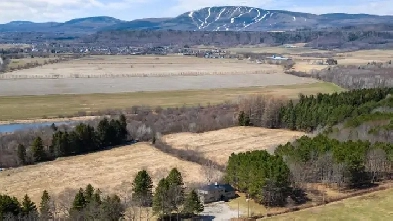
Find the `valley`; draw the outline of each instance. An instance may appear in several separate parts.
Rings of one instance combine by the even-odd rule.
[[[393,181],[393,73],[393,15],[379,15],[335,13],[317,14],[241,6],[212,6],[183,12],[171,17],[138,19],[128,21],[106,16],[77,18],[67,21],[46,22],[12,21],[0,26],[0,220],[181,220],[195,219],[212,220],[390,220],[393,214],[389,211]]]

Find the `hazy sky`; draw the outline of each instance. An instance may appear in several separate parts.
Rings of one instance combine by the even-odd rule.
[[[125,20],[131,20],[139,18],[156,17],[172,17],[188,11],[210,6],[218,6],[227,5],[259,7],[265,9],[278,9],[314,13],[319,14],[333,12],[360,13],[364,13],[384,15],[393,15],[393,5],[392,0],[0,0],[0,23],[4,23],[15,20],[33,21],[37,22],[52,21],[66,21],[75,18],[95,16],[110,16]]]

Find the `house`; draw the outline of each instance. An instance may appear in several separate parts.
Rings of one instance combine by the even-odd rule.
[[[216,183],[214,184],[207,185],[202,187],[197,191],[200,198],[201,202],[206,203],[216,202],[219,201],[228,200],[236,197],[235,189],[230,185],[228,184],[220,184]]]

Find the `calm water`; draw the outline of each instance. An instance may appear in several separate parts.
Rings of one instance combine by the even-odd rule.
[[[53,122],[35,123],[30,123],[12,124],[0,125],[0,133],[8,133],[18,131],[18,130],[33,129],[45,126],[49,126],[53,123],[57,126],[66,124],[70,124],[74,122],[72,121],[64,121],[62,122]]]

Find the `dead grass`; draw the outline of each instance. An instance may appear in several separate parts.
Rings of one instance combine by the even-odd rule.
[[[195,150],[202,154],[205,157],[221,165],[226,165],[229,156],[233,153],[245,152],[252,150],[268,150],[272,151],[276,146],[293,140],[303,135],[303,132],[299,132],[283,130],[274,130],[262,128],[250,127],[234,127],[232,128],[198,134],[186,133],[171,134],[163,137],[164,141],[173,147],[179,149],[188,149]]]
[[[340,220],[344,221],[361,220],[392,220],[393,218],[392,206],[393,202],[393,189],[388,189],[357,197],[347,199],[333,203],[328,204],[324,206],[320,206],[307,209],[301,211],[283,214],[276,217],[269,218],[268,220],[295,220],[301,221],[305,220],[309,221],[314,220]]]
[[[18,96],[0,96],[0,121],[5,121],[31,119],[38,119],[44,116],[48,117],[52,117],[72,115],[80,111],[84,111],[88,112],[111,109],[121,109],[128,108],[134,105],[144,105],[168,107],[187,105],[192,105],[212,103],[220,103],[226,100],[232,100],[237,98],[241,95],[266,94],[273,95],[287,96],[292,98],[297,97],[299,93],[310,94],[314,94],[319,92],[326,93],[341,91],[342,89],[330,83],[314,83],[312,84],[303,84],[288,86],[254,87],[242,88],[232,88],[205,90],[192,90],[157,92],[140,92],[128,93],[106,94],[67,95]]]
[[[75,75],[95,77],[105,75],[122,75],[126,74],[131,76],[141,74],[152,75],[163,74],[161,75],[196,73],[218,73],[222,74],[241,73],[249,73],[257,71],[262,71],[270,73],[282,73],[282,67],[274,65],[250,63],[245,60],[229,59],[209,59],[183,56],[183,55],[162,56],[118,55],[95,55],[93,56],[54,64],[46,65],[42,67],[22,70],[4,74],[14,76],[18,75],[22,76],[26,75],[49,76],[53,75],[65,77],[71,77]],[[33,63],[36,58],[32,59]]]
[[[110,193],[114,192],[123,181],[131,182],[138,171],[142,169],[147,169],[157,183],[159,179],[164,177],[171,168],[176,167],[182,172],[185,183],[188,184],[198,182],[204,182],[199,165],[186,161],[182,161],[172,156],[164,154],[148,144],[143,143],[131,145],[81,156],[70,157],[36,165],[17,168],[0,173],[0,193],[15,196],[21,199],[26,192],[33,200],[39,204],[43,189],[54,195],[58,194],[67,187],[72,188],[78,188],[83,187],[90,183],[94,186]]]

